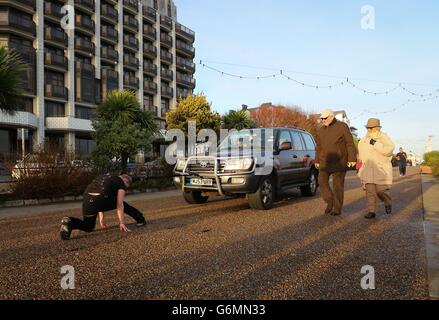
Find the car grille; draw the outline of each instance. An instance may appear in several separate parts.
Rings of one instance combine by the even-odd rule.
[[[187,167],[189,173],[214,173],[215,169],[215,162],[212,160],[194,160],[189,163]],[[216,173],[220,173],[223,172],[224,164],[219,163],[218,168],[218,172]]]

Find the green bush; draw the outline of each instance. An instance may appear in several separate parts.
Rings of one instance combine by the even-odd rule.
[[[433,151],[424,154],[424,165],[433,167],[437,164],[439,163],[439,151]]]
[[[439,177],[439,162],[438,162],[434,164],[432,168],[433,174],[434,176]]]

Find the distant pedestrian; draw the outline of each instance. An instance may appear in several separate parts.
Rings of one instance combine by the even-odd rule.
[[[399,164],[399,168],[400,176],[402,177],[406,175],[407,162],[407,156],[406,151],[405,153],[402,147],[399,150],[399,152],[396,157],[397,157]]]
[[[363,164],[359,172],[359,176],[366,193],[368,213],[364,218],[371,219],[376,218],[377,206],[377,200],[380,199],[385,205],[385,212],[391,215],[392,209],[390,190],[393,183],[393,176],[392,159],[395,146],[387,134],[381,132],[381,125],[379,119],[369,119],[366,126],[367,130],[367,134],[359,143],[359,159]]]
[[[66,217],[62,219],[60,234],[62,240],[69,240],[71,235],[72,230],[80,230],[86,232],[92,232],[95,228],[97,217],[99,216],[101,228],[107,228],[103,213],[109,211],[116,209],[120,224],[119,227],[121,232],[128,232],[130,231],[125,224],[124,212],[134,219],[138,227],[144,226],[146,222],[142,213],[135,208],[124,202],[125,192],[132,182],[132,178],[129,175],[113,176],[106,174],[95,179],[85,190],[82,208],[83,220],[72,217]]]
[[[341,214],[344,200],[344,186],[347,169],[350,168],[355,169],[357,161],[357,153],[352,134],[347,124],[336,119],[332,110],[326,109],[321,114],[321,120],[323,125],[320,129],[318,133],[317,143],[316,166],[319,171],[319,183],[323,200],[327,205],[325,213],[333,216],[337,216]],[[333,191],[331,188],[329,182],[331,175],[333,182]]]

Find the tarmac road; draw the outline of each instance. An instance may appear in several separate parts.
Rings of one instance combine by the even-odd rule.
[[[132,224],[132,233],[124,234],[118,231],[115,213],[107,214],[112,227],[108,230],[98,230],[90,234],[76,232],[70,242],[59,241],[59,222],[63,216],[81,214],[77,209],[61,212],[0,219],[0,299],[289,299],[428,299],[428,288],[420,175],[410,167],[406,178],[399,178],[395,171],[394,200],[394,214],[386,216],[382,206],[375,221],[364,220],[366,204],[365,198],[358,179],[351,172],[347,178],[344,213],[340,218],[323,214],[325,206],[320,197],[303,198],[296,192],[269,211],[255,211],[250,209],[245,199],[214,200],[204,205],[187,205],[181,196],[167,193],[165,197],[156,197],[131,202],[145,213],[149,223],[146,227],[138,229]],[[61,277],[60,268],[69,264],[75,268],[75,290],[62,290],[60,286]],[[360,285],[362,277],[361,268],[366,265],[374,266],[376,290],[363,290]]]

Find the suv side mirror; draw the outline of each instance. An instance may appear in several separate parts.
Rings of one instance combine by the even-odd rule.
[[[280,147],[280,151],[290,150],[292,149],[292,145],[291,142],[287,141],[285,142],[283,142]]]

